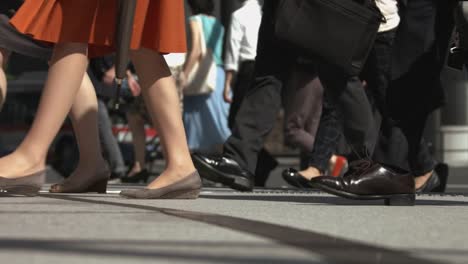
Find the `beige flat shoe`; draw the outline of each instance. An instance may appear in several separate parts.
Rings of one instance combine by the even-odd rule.
[[[29,196],[37,196],[41,188],[45,181],[45,176],[46,170],[44,170],[25,176],[11,179],[9,178],[5,178],[0,176],[0,190],[2,190],[8,194],[20,195]]]
[[[200,177],[198,171],[194,171],[194,172],[190,174],[182,179],[168,186],[156,189],[148,189],[124,190],[120,192],[120,195],[127,198],[140,199],[194,199],[198,198],[202,185]]]

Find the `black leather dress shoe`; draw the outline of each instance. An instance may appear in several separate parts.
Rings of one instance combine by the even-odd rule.
[[[309,181],[311,185],[324,191],[345,198],[361,200],[369,200],[384,199],[386,205],[414,205],[415,201],[415,190],[414,179],[411,174],[398,169],[391,168],[375,163],[364,170],[353,170],[354,173],[347,174],[343,177],[339,177],[323,176],[314,178]]]
[[[211,181],[218,182],[228,186],[234,189],[242,191],[252,191],[253,187],[253,183],[254,175],[248,171],[242,168],[237,162],[232,159],[223,156],[217,157],[209,157],[199,154],[193,154],[192,159],[196,168],[199,172],[202,177],[207,179]]]
[[[296,169],[290,168],[283,171],[282,174],[283,179],[291,185],[298,188],[312,188],[309,184],[309,180],[302,176]]]

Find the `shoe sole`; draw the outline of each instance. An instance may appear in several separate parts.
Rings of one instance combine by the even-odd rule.
[[[198,190],[182,191],[176,191],[168,193],[160,197],[159,199],[196,199],[199,197],[200,189],[196,189]]]
[[[237,177],[236,175],[223,173],[220,172],[211,166],[202,161],[198,157],[194,156],[192,157],[195,166],[199,172],[200,176],[208,180],[216,182],[221,183],[233,189],[241,191],[252,191],[252,186],[251,181],[245,178]]]
[[[6,194],[20,195],[29,197],[33,197],[38,195],[41,188],[41,187],[36,186],[24,185],[14,185],[10,186],[6,186],[0,187],[0,189],[6,192]]]
[[[165,194],[161,196],[154,196],[148,195],[150,196],[140,197],[131,195],[127,195],[123,193],[120,193],[120,196],[130,199],[197,199],[199,196],[201,189],[197,189],[193,190],[183,190],[170,192]]]
[[[314,183],[313,186],[319,189],[328,193],[333,194],[345,198],[356,200],[385,200],[385,205],[392,206],[415,206],[416,194],[404,194],[382,195],[359,195],[342,191],[336,190],[327,186],[318,183]]]

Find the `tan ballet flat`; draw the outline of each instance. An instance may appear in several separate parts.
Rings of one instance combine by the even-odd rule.
[[[194,199],[198,198],[202,185],[200,176],[197,170],[193,172],[184,178],[168,186],[156,189],[148,189],[124,190],[120,192],[120,195],[127,198],[140,199]]]
[[[0,190],[2,190],[8,194],[20,195],[29,196],[37,196],[41,188],[45,181],[45,175],[46,171],[43,170],[38,172],[25,176],[17,178],[5,178],[0,176]]]

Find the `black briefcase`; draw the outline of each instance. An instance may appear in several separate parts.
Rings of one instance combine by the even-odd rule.
[[[355,0],[280,0],[278,4],[275,23],[275,33],[278,38],[287,42],[303,50],[304,53],[311,56],[322,60],[327,63],[337,66],[347,73],[354,76],[359,74],[363,67],[375,40],[382,18],[381,14],[375,5],[367,5],[355,2]]]

